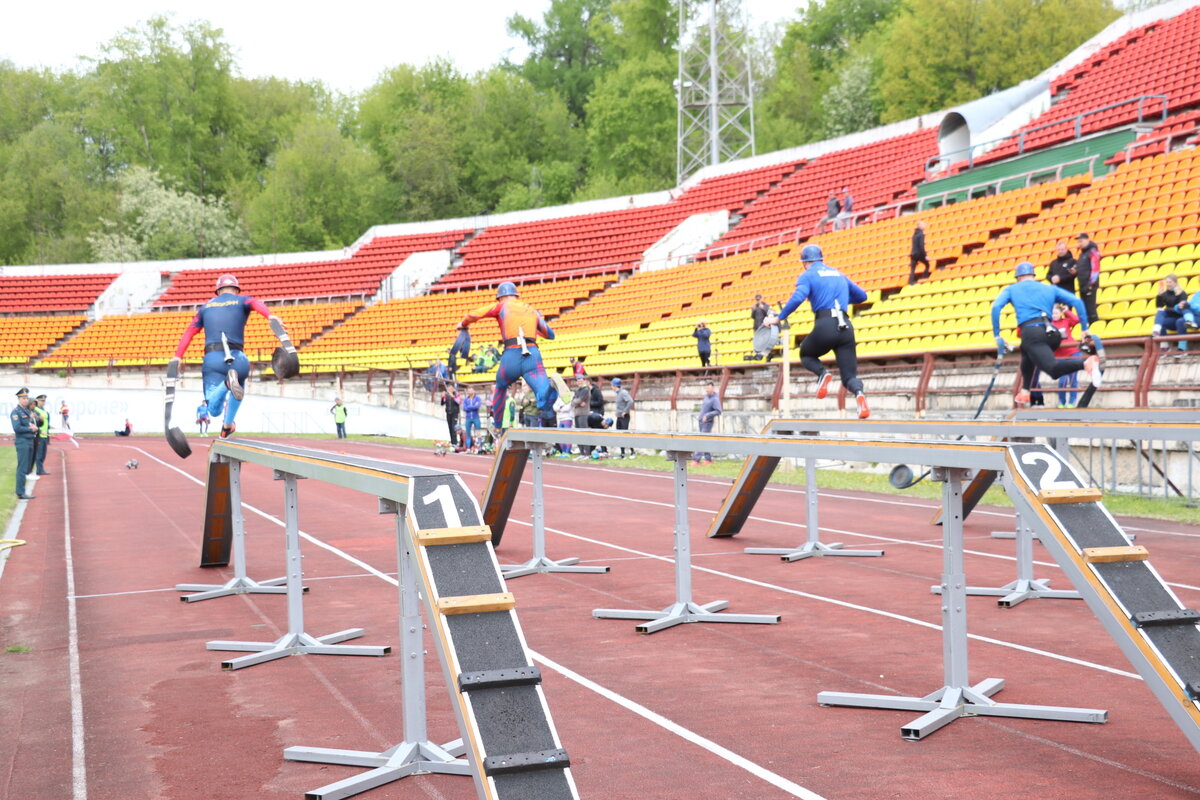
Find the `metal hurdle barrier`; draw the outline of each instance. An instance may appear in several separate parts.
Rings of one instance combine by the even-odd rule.
[[[285,486],[285,522],[288,544],[289,620],[300,599],[297,481],[306,478],[362,492],[377,499],[379,512],[396,516],[401,674],[400,710],[404,740],[382,752],[296,746],[284,749],[285,760],[364,767],[368,771],[305,793],[306,798],[339,800],[412,775],[434,773],[471,776],[480,800],[577,800],[578,794],[570,770],[570,760],[553,727],[538,668],[532,664],[514,609],[515,599],[506,590],[480,510],[457,473],[244,439],[214,441],[210,458],[232,466],[232,483],[210,486],[210,493],[223,492],[238,505],[227,509],[231,528],[241,528],[240,463],[267,466]],[[428,739],[423,634],[423,616],[432,632],[461,737],[444,745]],[[205,549],[220,554],[223,536],[232,548],[234,532],[219,525],[205,525]],[[272,657],[327,650],[286,637],[271,646]]]
[[[941,589],[943,679],[941,687],[920,698],[821,691],[816,699],[823,705],[922,711],[923,715],[900,729],[903,739],[919,740],[965,715],[1098,723],[1108,720],[1105,710],[994,702],[991,697],[1004,687],[1004,680],[990,677],[972,685],[968,671],[967,598],[963,536],[963,485],[982,469],[1006,476],[1002,484],[1031,530],[1041,538],[1089,606],[1195,748],[1200,749],[1200,614],[1184,607],[1148,563],[1145,549],[1136,547],[1100,502],[1101,494],[1056,451],[1041,444],[926,440],[682,434],[518,428],[508,431],[498,446],[493,472],[484,501],[485,515],[507,511],[502,498],[511,497],[523,471],[505,463],[529,447],[557,443],[664,450],[675,460],[677,520],[686,513],[686,494],[678,487],[686,478],[686,454],[696,451],[779,459],[783,457],[893,463],[912,459],[933,467],[935,479],[943,483],[943,563]],[[688,563],[688,550],[679,548],[680,526],[676,524],[677,603],[661,615],[677,614],[680,586],[677,576]]]

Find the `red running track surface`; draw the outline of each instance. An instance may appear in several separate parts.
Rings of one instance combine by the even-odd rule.
[[[694,624],[640,637],[630,621],[592,619],[593,608],[663,608],[673,601],[671,476],[552,461],[545,471],[548,555],[613,566],[610,575],[536,575],[511,581],[523,630],[544,674],[544,690],[583,798],[672,800],[814,798],[1192,798],[1200,795],[1200,760],[1080,600],[1034,600],[1004,611],[990,597],[970,599],[971,679],[1005,678],[999,701],[1107,708],[1107,725],[975,718],[960,720],[919,743],[902,741],[898,732],[916,713],[818,707],[815,697],[822,690],[923,695],[941,686],[942,672],[938,598],[928,592],[941,570],[940,529],[930,526],[931,502],[840,491],[821,492],[823,540],[887,548],[884,558],[816,559],[794,563],[741,553],[746,546],[787,546],[803,542],[803,489],[779,485],[766,492],[745,532],[731,540],[702,536],[730,482],[692,472],[690,492],[695,601],[729,600],[731,613],[782,613],[780,625]],[[282,750],[295,744],[381,751],[401,740],[398,657],[364,658],[305,655],[228,673],[204,643],[213,639],[273,640],[287,628],[284,597],[255,594],[184,605],[172,587],[179,582],[221,583],[229,572],[199,569],[198,556],[207,447],[194,439],[195,457],[180,462],[159,437],[82,440],[78,450],[55,444],[18,534],[29,543],[13,551],[0,579],[0,647],[30,650],[0,653],[0,796],[11,800],[289,798],[355,773],[356,769],[283,761]],[[385,573],[395,570],[393,523],[367,496],[305,480],[299,483],[301,528],[331,550],[305,540],[306,629],[316,635],[363,626],[362,644],[397,644],[396,588],[340,555],[351,556]],[[1154,521],[1128,521],[1186,606],[1200,603],[1200,527]],[[967,520],[967,570],[972,585],[1000,585],[1013,579],[1012,543],[988,535],[1012,524],[1007,510],[984,507]],[[491,460],[361,442],[303,441],[303,445],[459,470],[472,490],[481,492]],[[249,573],[260,580],[283,574],[282,528],[249,509],[246,514]],[[474,798],[469,778],[421,775],[370,791],[363,798]],[[457,738],[440,667],[427,666],[430,736],[438,742]],[[263,468],[244,468],[244,502],[278,518],[283,487]],[[529,485],[524,486],[499,554],[503,563],[529,557]],[[1038,546],[1036,574],[1065,589],[1065,579]],[[76,634],[71,632],[68,574],[73,575]],[[79,699],[78,728],[73,728],[72,695]],[[87,767],[73,773],[73,752]],[[70,666],[77,647],[77,683]]]

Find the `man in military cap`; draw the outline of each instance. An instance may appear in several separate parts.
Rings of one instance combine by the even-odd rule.
[[[30,407],[38,423],[38,431],[35,443],[34,462],[36,466],[36,474],[40,476],[49,474],[44,465],[48,447],[49,437],[49,425],[50,413],[44,408],[47,401],[47,395],[41,393]]]
[[[28,389],[23,387],[17,393],[18,405],[12,409],[10,417],[14,433],[14,442],[17,453],[15,488],[17,499],[32,499],[31,495],[26,494],[26,477],[33,463],[35,440],[38,427],[34,412],[31,411]]]

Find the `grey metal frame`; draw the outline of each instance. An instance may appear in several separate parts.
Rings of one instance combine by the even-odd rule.
[[[532,557],[526,563],[513,565],[501,565],[502,574],[506,580],[538,573],[555,573],[559,572],[582,573],[608,573],[611,569],[607,566],[577,566],[580,559],[576,557],[554,560],[547,557],[545,546],[544,508],[543,493],[543,447],[535,446],[531,450],[533,494],[531,515],[532,527]]]
[[[781,615],[749,614],[719,614],[729,606],[728,601],[714,601],[703,605],[695,603],[692,596],[690,532],[688,518],[687,487],[687,463],[690,453],[676,451],[669,454],[674,463],[674,496],[675,500],[674,553],[675,602],[662,611],[644,610],[597,609],[592,612],[594,618],[648,620],[634,627],[638,633],[649,634],[684,623],[713,622],[753,624],[778,624]]]
[[[1107,712],[1099,709],[996,703],[990,697],[1004,688],[1004,679],[988,678],[974,685],[969,683],[966,586],[962,532],[962,483],[970,473],[962,469],[935,469],[935,479],[943,481],[943,568],[942,581],[943,687],[921,698],[823,691],[816,698],[821,705],[892,709],[927,712],[901,729],[901,737],[911,740],[920,740],[963,716],[987,716],[1099,723],[1107,721]]]
[[[222,662],[222,669],[235,670],[298,654],[371,656],[384,656],[390,652],[390,646],[342,645],[338,643],[363,636],[363,628],[352,628],[318,637],[309,634],[304,630],[302,557],[299,538],[297,476],[276,470],[274,479],[283,481],[286,561],[286,584],[288,632],[273,642],[218,640],[206,642],[208,650],[243,651],[254,653]],[[231,473],[231,487],[241,478],[239,470]],[[241,498],[239,492],[234,497]]]
[[[884,550],[845,550],[843,543],[824,543],[820,541],[820,535],[818,513],[818,490],[816,480],[816,459],[810,457],[805,460],[806,478],[806,526],[807,538],[804,544],[789,548],[763,548],[755,547],[745,548],[744,552],[748,554],[759,554],[778,555],[783,562],[792,562],[813,557],[831,556],[872,557],[884,556]]]
[[[244,517],[242,512],[240,478],[240,461],[229,461],[230,480],[231,528],[231,560],[234,576],[223,584],[177,584],[175,590],[193,593],[180,597],[181,601],[191,603],[219,597],[251,593],[284,594],[288,591],[284,585],[287,576],[263,581],[257,581],[248,577],[246,571]]]

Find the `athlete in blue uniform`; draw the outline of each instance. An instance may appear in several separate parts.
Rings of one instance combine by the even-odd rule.
[[[1000,318],[1004,306],[1011,304],[1015,311],[1021,343],[1021,389],[1016,393],[1015,402],[1020,405],[1029,404],[1031,383],[1038,369],[1056,379],[1064,375],[1084,369],[1090,374],[1093,385],[1099,387],[1101,383],[1100,360],[1096,354],[1086,358],[1056,359],[1054,353],[1057,346],[1051,339],[1056,334],[1051,323],[1055,303],[1064,303],[1073,307],[1078,315],[1085,341],[1089,338],[1089,321],[1084,303],[1076,296],[1055,285],[1038,282],[1035,277],[1035,268],[1029,261],[1017,265],[1015,272],[1016,282],[1002,289],[993,304],[991,312],[993,332],[1000,355],[1008,350],[1008,345],[1000,333]]]
[[[823,400],[833,377],[818,359],[832,350],[835,354],[841,380],[848,390],[855,393],[859,419],[867,419],[870,413],[861,382],[857,377],[856,339],[848,316],[850,304],[865,302],[867,293],[836,269],[823,263],[823,254],[819,246],[809,244],[802,249],[801,260],[809,266],[797,279],[795,292],[778,314],[764,319],[763,325],[774,325],[784,320],[806,300],[810,303],[816,318],[811,332],[804,337],[800,351],[803,366],[818,377],[816,397]]]
[[[239,294],[238,280],[234,275],[224,274],[218,279],[215,290],[216,296],[198,309],[196,315],[182,336],[172,360],[179,363],[196,333],[203,330],[205,335],[205,353],[202,365],[204,394],[210,416],[216,418],[224,412],[221,438],[228,438],[236,428],[234,420],[244,396],[244,387],[250,371],[250,363],[243,350],[245,324],[253,310],[269,320],[277,320],[261,301]],[[227,349],[232,358],[227,362],[226,353]],[[226,403],[227,392],[230,396]]]

